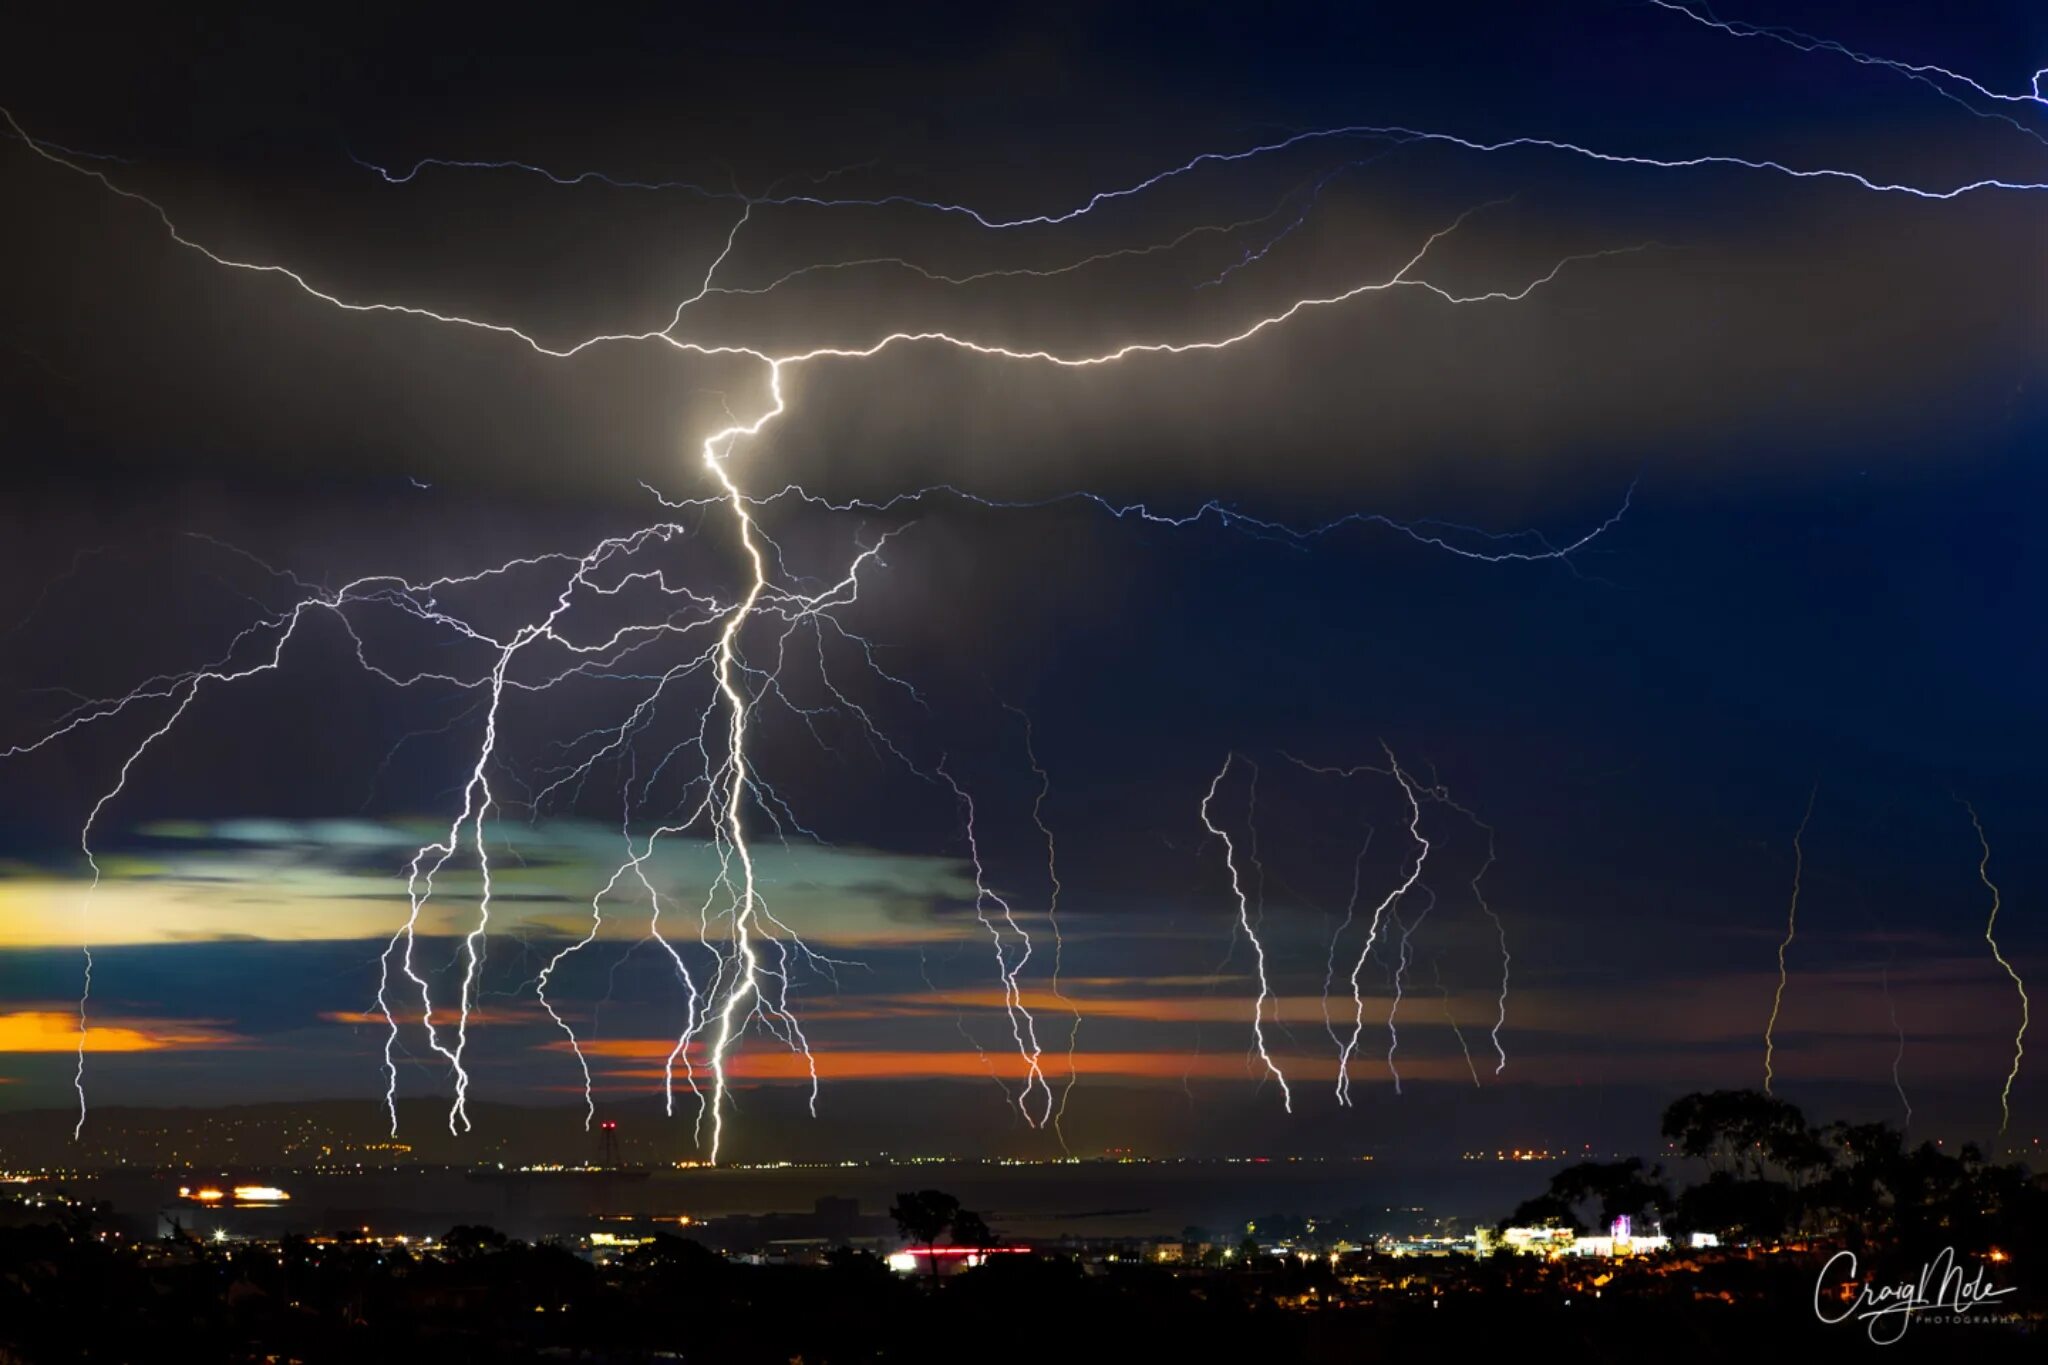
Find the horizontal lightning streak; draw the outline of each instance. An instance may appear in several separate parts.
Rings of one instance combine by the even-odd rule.
[[[1869,192],[1945,201],[1984,191],[2048,191],[2048,182],[1983,177],[1938,189],[1885,180],[1839,167],[1799,167],[1773,159],[1710,153],[1684,157],[1663,157],[1608,151],[1563,139],[1524,135],[1489,140],[1399,125],[1347,124],[1306,130],[1232,151],[1209,151],[1120,187],[1094,192],[1065,210],[1009,217],[993,216],[968,205],[901,194],[840,198],[799,194],[750,197],[735,191],[713,193],[683,182],[629,182],[591,171],[567,177],[526,162],[425,159],[401,175],[361,161],[390,183],[403,184],[428,167],[516,171],[539,176],[561,186],[601,182],[617,188],[687,190],[706,198],[729,199],[765,207],[870,208],[906,207],[965,218],[988,230],[1060,226],[1208,167],[1247,162],[1317,143],[1356,140],[1436,144],[1484,154],[1521,150],[1547,151],[1598,163],[1658,170],[1722,168],[1756,171],[1799,180],[1824,180],[1848,184]],[[1934,73],[1962,82],[1990,99],[2041,102],[2040,95],[2003,96],[1942,68],[1883,62],[1903,71]]]
[[[2041,94],[2041,82],[2048,68],[2034,71],[2028,93],[1997,92],[1972,78],[1936,64],[1909,62],[1879,57],[1849,48],[1845,44],[1785,27],[1760,25],[1737,21],[1725,21],[1672,0],[1649,0],[1649,3],[1724,34],[1740,38],[1762,37],[1806,53],[1821,51],[1840,56],[1860,65],[1888,69],[1928,86],[1978,116],[1994,118],[2039,141],[2048,141],[2039,133],[2008,116],[1977,109],[1941,82],[1953,82],[1981,97],[2001,103],[2038,105],[2048,104]]]

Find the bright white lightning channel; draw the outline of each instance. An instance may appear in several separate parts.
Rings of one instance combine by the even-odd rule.
[[[730,1100],[729,1058],[748,1027],[757,1024],[807,1059],[815,1096],[816,1064],[788,1000],[790,963],[810,953],[763,901],[748,811],[774,822],[786,805],[754,768],[748,743],[763,699],[779,696],[781,669],[750,663],[744,642],[755,621],[779,620],[785,643],[796,630],[831,631],[863,648],[832,613],[856,600],[862,570],[876,563],[877,545],[861,552],[838,583],[810,595],[777,583],[756,512],[770,500],[748,494],[732,468],[743,447],[758,440],[787,409],[785,381],[792,368],[825,360],[859,362],[896,347],[934,344],[1005,362],[1089,369],[1145,357],[1221,351],[1248,343],[1308,312],[1403,289],[1421,290],[1455,306],[1521,301],[1572,266],[1641,248],[1629,247],[1572,254],[1520,283],[1461,294],[1419,275],[1429,252],[1464,221],[1464,214],[1437,230],[1391,273],[1295,301],[1219,334],[1180,340],[1142,339],[1094,353],[1009,345],[933,330],[893,330],[861,345],[817,345],[775,354],[751,345],[677,335],[688,308],[719,288],[715,280],[761,201],[747,202],[696,292],[656,331],[604,334],[556,348],[518,327],[407,304],[350,301],[285,266],[232,259],[183,234],[162,204],[35,140],[0,110],[35,155],[150,210],[173,242],[224,268],[280,277],[310,297],[345,312],[401,315],[510,338],[545,356],[563,358],[608,343],[656,343],[695,357],[744,357],[762,366],[766,398],[751,419],[735,418],[697,443],[698,464],[718,492],[711,498],[674,504],[723,507],[741,552],[744,587],[729,600],[671,585],[661,573],[635,570],[600,582],[595,575],[687,534],[670,521],[605,541],[583,555],[536,555],[469,576],[418,584],[377,576],[308,597],[244,630],[212,666],[149,680],[127,694],[85,703],[41,737],[0,753],[19,755],[148,701],[170,702],[168,717],[128,755],[117,781],[96,803],[80,837],[89,861],[93,828],[145,751],[183,717],[199,694],[279,667],[285,647],[308,614],[329,613],[353,633],[349,613],[372,607],[395,609],[489,652],[491,663],[480,672],[394,671],[372,662],[358,636],[357,660],[372,674],[401,687],[435,681],[484,694],[484,736],[445,836],[418,849],[407,869],[408,916],[387,945],[377,1000],[388,1022],[387,1103],[396,1126],[398,1009],[391,995],[393,964],[417,994],[429,1045],[455,1077],[450,1130],[467,1129],[470,1079],[465,1056],[491,915],[491,865],[486,833],[499,801],[490,781],[507,693],[540,690],[573,676],[591,676],[660,638],[694,640],[696,652],[663,676],[654,693],[683,676],[709,680],[711,696],[700,714],[701,792],[687,818],[660,827],[636,850],[628,816],[628,856],[592,903],[592,932],[555,954],[535,985],[543,1005],[566,1036],[588,1083],[588,1058],[546,991],[567,958],[594,940],[604,898],[629,875],[652,899],[650,932],[673,956],[688,999],[685,1025],[668,1060],[669,1092],[678,1062],[697,1093],[711,1160],[720,1152]],[[659,838],[689,828],[706,831],[720,869],[699,919],[698,945],[712,952],[709,972],[692,973],[661,928],[661,906],[643,866]],[[474,856],[482,883],[474,921],[460,939],[461,977],[455,1001],[441,1017],[414,952],[436,877],[460,854]],[[567,570],[549,611],[508,635],[493,634],[440,605],[442,596],[486,578],[559,565]],[[624,626],[595,640],[578,639],[566,625],[579,600],[617,596],[630,587],[658,593],[688,620]],[[998,963],[1027,1072],[1027,1114],[1044,1123],[1052,1098],[1039,1067],[1035,1028],[1015,977],[1030,949],[1006,958],[998,933]],[[1431,546],[1486,562],[1564,561],[1613,523],[1563,546],[1504,547],[1497,538],[1473,545],[1442,528],[1386,523]],[[1189,518],[1166,517],[1081,494],[1114,513],[1181,525],[1214,512],[1225,524],[1274,529],[1210,505]],[[84,1124],[89,979],[80,1003],[79,1126]],[[561,656],[537,681],[516,672],[529,657]],[[97,864],[82,907],[87,941]],[[264,646],[254,663],[241,658],[250,639]],[[722,945],[710,933],[714,917],[724,925]],[[1023,932],[1004,901],[1002,920]]]

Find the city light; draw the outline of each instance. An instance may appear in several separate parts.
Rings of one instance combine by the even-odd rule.
[[[1003,1245],[991,1247],[969,1247],[941,1246],[929,1248],[913,1247],[890,1253],[885,1259],[887,1266],[899,1272],[910,1272],[920,1269],[921,1257],[940,1263],[957,1260],[965,1267],[979,1266],[995,1255],[1029,1255],[1033,1249],[1028,1246]]]

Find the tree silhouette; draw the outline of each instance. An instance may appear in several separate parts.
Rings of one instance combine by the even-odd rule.
[[[506,1249],[509,1240],[504,1233],[485,1225],[465,1225],[453,1226],[442,1240],[443,1253],[453,1260],[466,1260]]]
[[[1675,1230],[1732,1233],[1748,1240],[1772,1240],[1808,1223],[1819,1202],[1802,1194],[1802,1188],[1819,1181],[1823,1186],[1835,1175],[1834,1151],[1796,1106],[1753,1089],[1689,1093],[1665,1108],[1660,1129],[1685,1155],[1706,1160],[1711,1172],[1707,1183],[1684,1190],[1673,1211]]]
[[[1503,1235],[1510,1227],[1565,1228],[1576,1234],[1585,1232],[1585,1225],[1575,1212],[1570,1202],[1554,1194],[1547,1194],[1521,1202],[1497,1227]]]
[[[1688,1094],[1667,1107],[1662,1118],[1662,1135],[1675,1142],[1686,1156],[1705,1159],[1713,1171],[1746,1172],[1751,1179],[1765,1179],[1773,1167],[1796,1183],[1828,1164],[1828,1150],[1796,1105],[1753,1090],[1726,1090]]]
[[[904,1237],[925,1247],[929,1272],[935,1285],[938,1277],[937,1259],[934,1253],[938,1239],[947,1232],[962,1213],[960,1201],[954,1196],[935,1189],[900,1194],[889,1212]]]
[[[1799,1221],[1800,1201],[1796,1192],[1786,1183],[1765,1179],[1748,1179],[1726,1170],[1713,1172],[1705,1183],[1686,1188],[1678,1198],[1670,1227],[1681,1235],[1693,1232],[1711,1232],[1750,1241],[1768,1241],[1782,1236]]]
[[[1633,1157],[1616,1162],[1581,1162],[1551,1176],[1549,1195],[1573,1211],[1588,1203],[1597,1203],[1602,1226],[1622,1216],[1636,1216],[1649,1209],[1662,1213],[1671,1207],[1671,1193],[1662,1180],[1662,1167],[1645,1170],[1642,1159]]]
[[[951,1224],[951,1236],[954,1243],[958,1245],[985,1248],[995,1245],[998,1239],[979,1212],[962,1210],[953,1217]]]

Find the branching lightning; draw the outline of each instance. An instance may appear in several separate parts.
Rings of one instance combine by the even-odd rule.
[[[1533,153],[1639,171],[1727,170],[1922,201],[2048,190],[2041,179],[1988,177],[1922,185],[1855,169],[1712,151],[1670,158],[1529,134],[1490,139],[1389,124],[1314,128],[1231,150],[1207,150],[1055,208],[1019,214],[904,193],[837,194],[838,170],[758,194],[691,181],[556,170],[516,159],[419,158],[403,169],[355,160],[393,188],[431,172],[523,174],[557,186],[687,195],[733,217],[697,288],[650,326],[561,340],[504,320],[448,312],[421,302],[364,299],[282,263],[236,258],[186,233],[164,203],[129,186],[131,162],[38,139],[1,108],[9,135],[38,158],[148,212],[171,242],[217,267],[283,281],[309,299],[348,314],[404,317],[516,343],[552,360],[613,346],[657,345],[689,359],[743,361],[759,373],[759,398],[689,444],[708,496],[660,500],[665,519],[582,550],[531,555],[471,574],[418,582],[380,574],[327,590],[282,574],[296,595],[283,609],[267,608],[201,665],[155,674],[119,695],[81,699],[41,734],[0,749],[0,758],[30,754],[85,729],[144,714],[143,731],[85,817],[78,842],[91,874],[77,908],[84,971],[78,1013],[76,1137],[86,1124],[94,901],[103,881],[94,835],[142,761],[207,698],[280,668],[306,621],[330,619],[353,641],[355,661],[374,679],[400,689],[451,689],[473,699],[447,728],[475,719],[480,732],[445,828],[406,860],[406,914],[379,954],[385,1101],[396,1132],[402,1028],[415,1017],[452,1082],[449,1130],[468,1130],[470,1027],[493,924],[492,829],[506,816],[510,702],[593,680],[638,690],[622,721],[573,738],[526,806],[580,795],[601,762],[621,763],[620,860],[590,898],[588,925],[553,952],[530,985],[578,1068],[588,1118],[596,1114],[590,1053],[560,999],[561,978],[598,940],[616,898],[646,895],[645,935],[672,967],[682,1014],[663,1068],[664,1103],[674,1113],[677,1070],[696,1101],[698,1137],[716,1162],[733,1098],[728,1062],[753,1029],[805,1058],[815,1113],[819,1075],[794,1000],[806,972],[829,978],[841,964],[812,951],[769,904],[756,856],[759,838],[816,837],[762,768],[755,736],[772,716],[793,720],[821,742],[828,714],[864,737],[877,754],[948,792],[964,825],[977,919],[990,936],[1006,1017],[1026,1075],[1015,1105],[1033,1125],[1058,1128],[1075,1081],[1080,1012],[1062,993],[1061,879],[1046,804],[1052,788],[1025,717],[1025,751],[1038,786],[1031,817],[1046,846],[1052,997],[1073,1012],[1065,1088],[1053,1095],[1024,981],[1034,955],[1028,915],[990,882],[972,797],[941,759],[927,763],[838,672],[849,663],[881,696],[923,699],[846,620],[899,528],[866,540],[822,583],[791,574],[770,531],[781,507],[880,518],[944,500],[1022,512],[1068,503],[1154,527],[1208,524],[1298,549],[1346,527],[1375,525],[1447,554],[1492,564],[1571,562],[1629,510],[1629,497],[1600,525],[1567,542],[1358,513],[1297,527],[1210,502],[1180,514],[1083,491],[1027,502],[1000,501],[943,483],[870,501],[829,501],[792,483],[763,494],[741,466],[789,409],[789,379],[806,366],[865,363],[889,351],[948,350],[1003,364],[1086,370],[1248,347],[1308,314],[1416,290],[1457,307],[1522,302],[1576,268],[1647,248],[1628,244],[1562,255],[1542,271],[1484,289],[1456,290],[1427,277],[1433,251],[1487,204],[1450,218],[1391,269],[1360,275],[1190,336],[1140,336],[1092,350],[883,321],[855,338],[772,350],[734,336],[686,330],[708,299],[768,296],[832,272],[892,271],[954,290],[1005,280],[1045,280],[1225,242],[1236,258],[1193,287],[1219,289],[1302,227],[1336,176],[1389,155]],[[1140,244],[1068,253],[1051,265],[943,271],[899,253],[811,262],[730,281],[743,234],[770,213],[909,211],[995,234],[1076,224],[1177,182],[1295,153],[1328,157],[1277,199]],[[1500,947],[1500,989],[1490,1036],[1502,1074],[1511,959],[1505,926],[1480,885],[1495,861],[1494,832],[1436,783],[1420,784],[1383,744],[1386,767],[1302,768],[1335,776],[1391,776],[1404,798],[1409,846],[1394,886],[1360,916],[1368,839],[1353,863],[1350,897],[1324,963],[1323,1020],[1338,1053],[1335,1099],[1351,1106],[1351,1064],[1366,1031],[1368,961],[1391,954],[1387,1068],[1399,1091],[1397,1022],[1417,928],[1432,911],[1424,801],[1459,811],[1487,840],[1470,891]],[[1896,74],[2042,142],[2048,137],[2020,118],[2046,104],[2037,70],[2025,91],[2007,91],[1940,65],[1880,57],[1799,30],[1720,19],[1700,4],[1650,0],[1658,8],[1729,38],[1758,39]],[[1232,898],[1258,968],[1252,1045],[1291,1113],[1293,1092],[1265,1031],[1279,1017],[1259,915],[1218,797],[1240,755],[1228,755],[1198,808],[1203,827],[1221,842]],[[419,949],[435,931],[436,887],[473,863],[479,892],[454,936],[452,999]],[[702,839],[716,867],[693,913],[679,909],[650,866],[665,839]],[[1993,898],[1984,937],[2018,992],[2022,1014],[2000,1103],[2007,1123],[2029,1019],[2025,986],[1994,935],[2001,901],[1982,824],[1967,805],[1983,851],[1978,874]],[[703,540],[702,520],[716,513],[736,552],[737,584],[709,587],[670,556]],[[1763,1058],[1768,1093],[1803,876],[1803,846],[1817,787],[1793,840],[1795,868]],[[434,633],[446,650],[426,667],[386,659],[362,627],[390,615]],[[538,593],[540,608],[508,627],[466,601],[482,585],[515,582]],[[1351,1029],[1338,1029],[1329,1010],[1341,946],[1361,918],[1363,942],[1349,959]],[[683,736],[642,771],[637,745],[672,708],[684,713]],[[1476,1085],[1480,1076],[1431,956],[1447,1016]],[[657,781],[681,783],[675,809],[650,815]],[[825,700],[812,705],[793,695],[799,673]]]
[[[744,287],[719,282],[746,231],[767,210],[913,209],[969,220],[985,230],[1061,226],[1195,173],[1306,148],[1367,141],[1483,154],[1530,150],[1638,169],[1730,168],[1946,201],[1983,190],[2041,191],[2048,183],[1983,179],[1942,188],[1720,153],[1672,159],[1523,136],[1490,141],[1396,126],[1355,125],[1312,130],[1235,151],[1206,151],[1120,187],[1093,192],[1066,209],[1008,217],[939,199],[774,191],[762,194],[585,172],[561,175],[527,163],[421,159],[406,171],[370,168],[400,186],[429,169],[497,170],[542,176],[556,184],[676,191],[737,207],[726,235],[699,286],[654,327],[552,342],[516,324],[438,310],[418,303],[348,298],[283,264],[233,258],[186,234],[161,202],[118,182],[87,158],[30,136],[5,109],[8,127],[43,160],[151,212],[169,240],[219,267],[278,278],[322,305],[353,314],[397,315],[512,340],[550,359],[611,345],[652,344],[701,359],[731,358],[759,366],[763,396],[693,445],[711,497],[663,501],[664,508],[723,512],[743,574],[736,591],[684,587],[645,563],[698,534],[679,520],[662,521],[578,553],[552,553],[510,561],[465,577],[413,583],[395,577],[367,577],[330,592],[310,589],[289,610],[267,614],[233,640],[211,665],[155,676],[122,695],[88,700],[0,758],[40,748],[84,727],[160,703],[168,714],[129,755],[80,833],[93,884],[83,901],[81,943],[100,876],[91,836],[105,808],[124,791],[133,764],[183,718],[201,693],[276,669],[303,619],[331,615],[355,639],[357,662],[395,687],[452,686],[479,695],[483,734],[444,836],[418,849],[407,867],[408,912],[381,955],[391,1121],[396,1126],[401,994],[416,992],[429,1049],[449,1067],[455,1093],[447,1121],[453,1131],[469,1126],[466,1051],[491,920],[491,824],[501,816],[493,775],[501,764],[503,704],[573,679],[635,680],[647,688],[621,724],[581,737],[582,750],[538,794],[576,793],[606,756],[626,755],[672,693],[693,684],[702,690],[691,735],[638,780],[641,802],[673,758],[693,764],[688,801],[650,830],[636,820],[635,776],[627,776],[621,825],[625,856],[591,899],[589,928],[550,957],[534,984],[536,997],[569,1042],[593,1114],[591,1067],[575,1028],[550,994],[560,974],[602,930],[610,898],[634,886],[648,897],[647,937],[667,954],[684,998],[683,1020],[664,1072],[672,1110],[676,1069],[699,1102],[698,1124],[716,1161],[732,1099],[727,1061],[755,1026],[806,1057],[810,1047],[792,1006],[795,967],[830,972],[836,964],[811,952],[765,902],[754,841],[763,829],[808,835],[789,803],[759,771],[750,742],[767,706],[792,715],[815,732],[820,709],[800,705],[783,688],[793,649],[803,649],[830,703],[885,754],[951,789],[965,821],[981,922],[990,930],[1014,1040],[1028,1063],[1019,1108],[1056,1129],[1076,1073],[1078,1013],[1069,1035],[1067,1090],[1055,1098],[1038,1059],[1042,1056],[1020,977],[1032,958],[1025,919],[985,879],[971,798],[940,763],[928,771],[881,728],[879,718],[833,680],[828,653],[846,649],[881,685],[917,695],[904,681],[881,669],[869,644],[840,619],[881,567],[885,535],[814,592],[789,581],[762,515],[785,500],[824,511],[880,514],[946,498],[1023,511],[1069,500],[1154,526],[1188,527],[1202,522],[1298,547],[1352,524],[1377,524],[1440,551],[1488,563],[1569,562],[1628,510],[1560,545],[1530,534],[1500,537],[1441,522],[1403,523],[1363,512],[1303,528],[1206,502],[1190,514],[1160,512],[1084,491],[1035,502],[995,501],[945,484],[863,502],[832,503],[792,484],[766,495],[750,492],[737,465],[789,408],[787,381],[801,366],[859,363],[893,350],[939,347],[1009,364],[1087,369],[1244,347],[1308,313],[1419,290],[1453,306],[1515,303],[1556,282],[1569,268],[1644,249],[1612,246],[1558,257],[1546,270],[1489,289],[1455,290],[1424,276],[1431,252],[1476,210],[1441,225],[1391,270],[1296,298],[1207,334],[1137,339],[1081,351],[915,327],[880,328],[861,340],[771,351],[741,340],[685,332],[693,306],[713,297],[775,292],[816,273],[878,267],[906,271],[954,288],[992,279],[1066,274],[1283,221],[1211,284],[1267,254],[1298,226],[1336,170],[1287,194],[1265,214],[1194,227],[1161,241],[1071,257],[1065,264],[1033,269],[937,272],[902,255],[811,263]],[[1365,963],[1399,925],[1393,1006],[1398,1011],[1417,916],[1401,916],[1401,899],[1416,889],[1431,847],[1422,830],[1423,799],[1453,805],[1440,787],[1420,786],[1386,750],[1388,768],[1410,806],[1409,835],[1416,849],[1402,882],[1376,904],[1349,973],[1354,1009],[1335,1092],[1350,1105],[1350,1062],[1363,1037]],[[429,974],[415,958],[437,879],[459,861],[473,859],[482,888],[460,938],[454,1002],[435,1000]],[[697,912],[694,936],[677,936],[648,869],[662,839],[692,831],[716,852],[717,873]],[[1237,755],[1226,758],[1201,803],[1201,820],[1222,841],[1240,926],[1253,945],[1261,976],[1252,1018],[1255,1048],[1291,1111],[1292,1090],[1266,1042],[1272,994],[1238,850],[1213,808]],[[423,671],[375,661],[353,619],[370,611],[394,611],[437,630],[481,656]],[[450,603],[472,585],[513,575],[555,575],[548,609],[513,630],[484,626]],[[1491,828],[1486,858],[1470,885],[1501,946],[1501,988],[1491,1038],[1502,1070],[1510,959],[1501,919],[1479,886],[1493,860]],[[659,609],[647,620],[585,635],[576,627],[585,606],[649,594]],[[1033,815],[1047,850],[1056,998],[1061,890],[1044,803],[1051,786],[1033,751],[1026,749],[1040,785]],[[683,645],[682,657],[652,672],[620,672],[629,658],[662,644]],[[80,1000],[79,1125],[85,1122],[84,1057],[91,967]]]
[[[1051,793],[1051,778],[1038,759],[1030,716],[1020,708],[1005,705],[1022,722],[1026,759],[1039,784],[1032,803],[1032,821],[1045,842],[1047,879],[1051,888],[1045,916],[1054,941],[1053,962],[1049,982],[1050,994],[1071,1016],[1067,1049],[1068,1066],[1066,1082],[1049,1121],[1063,1152],[1070,1154],[1062,1124],[1079,1071],[1075,1061],[1083,1015],[1080,1010],[1064,993],[1062,982],[1065,945],[1059,919],[1059,904],[1063,889],[1058,870],[1058,856],[1054,832],[1044,817],[1044,805]]]
[[[1341,1107],[1352,1105],[1350,1065],[1363,1037],[1366,999],[1361,977],[1380,939],[1382,925],[1390,915],[1398,917],[1398,904],[1417,884],[1432,846],[1421,830],[1421,808],[1418,790],[1395,758],[1390,747],[1382,746],[1388,765],[1385,769],[1367,765],[1341,769],[1315,766],[1297,758],[1292,761],[1311,772],[1348,778],[1367,771],[1395,778],[1409,807],[1408,832],[1416,851],[1403,879],[1374,907],[1367,921],[1365,937],[1348,975],[1353,1005],[1351,1034],[1340,1043],[1334,1094]],[[1405,946],[1396,962],[1392,980],[1392,998],[1388,1019],[1390,1042],[1388,1064],[1398,1094],[1401,1079],[1394,1059],[1399,1044],[1393,1021],[1400,1005],[1407,962]],[[1349,913],[1337,932],[1339,938],[1350,921]]]
[[[1392,125],[1349,124],[1306,130],[1232,151],[1208,151],[1123,186],[1095,192],[1064,210],[1011,217],[991,215],[969,205],[902,194],[852,198],[787,193],[750,197],[736,190],[716,191],[691,183],[634,181],[592,171],[566,175],[520,161],[461,161],[425,158],[403,173],[360,162],[390,184],[404,184],[429,168],[511,171],[538,176],[558,185],[603,184],[620,189],[685,191],[701,198],[729,200],[764,207],[859,208],[911,208],[963,218],[989,230],[1061,226],[1204,169],[1248,162],[1318,143],[1366,140],[1437,145],[1482,154],[1527,150],[1548,152],[1597,163],[1657,170],[1720,168],[1753,171],[1794,179],[1837,182],[1875,193],[1946,202],[1985,191],[2037,192],[2048,189],[2048,182],[1984,177],[1940,187],[1881,179],[1844,167],[1799,166],[1773,159],[1710,152],[1681,158],[1611,151],[1558,138],[1524,135],[1487,140],[1449,132]],[[1999,95],[1949,71],[1941,73],[1992,99],[2040,101],[2040,96]],[[1906,64],[1882,63],[1908,71]]]
[[[1371,838],[1354,860],[1346,912],[1329,944],[1323,984],[1323,1018],[1339,1057],[1334,1095],[1341,1106],[1352,1106],[1351,1063],[1363,1039],[1367,998],[1363,977],[1376,952],[1390,951],[1387,1066],[1397,1094],[1400,1090],[1398,1015],[1405,998],[1407,973],[1414,959],[1413,934],[1436,906],[1436,895],[1421,879],[1435,845],[1422,829],[1424,801],[1455,811],[1486,837],[1486,852],[1470,882],[1475,902],[1490,925],[1501,952],[1501,985],[1491,1037],[1497,1055],[1496,1076],[1505,1068],[1507,1057],[1501,1033],[1505,1025],[1510,959],[1505,924],[1486,899],[1480,884],[1496,860],[1494,829],[1457,801],[1434,775],[1426,786],[1400,763],[1390,746],[1381,743],[1386,765],[1363,764],[1347,767],[1317,765],[1291,755],[1291,762],[1306,772],[1344,779],[1370,774],[1394,779],[1407,810],[1406,827],[1413,855],[1402,860],[1399,878],[1365,918],[1364,936],[1347,975],[1351,993],[1351,1030],[1342,1038],[1330,1019],[1329,999],[1340,945],[1357,916],[1365,854]],[[1464,1034],[1456,1020],[1442,978],[1440,961],[1432,954],[1431,964],[1437,986],[1444,995],[1446,1018],[1476,1084],[1479,1077]],[[1403,917],[1402,908],[1410,896],[1421,897],[1424,907],[1411,917]]]
[[[1029,933],[1019,921],[1008,900],[988,886],[980,848],[973,798],[959,784],[941,761],[937,771],[960,805],[974,878],[976,916],[991,936],[999,978],[1003,983],[1005,1011],[1015,1043],[1026,1064],[1026,1081],[1016,1100],[1020,1111],[1036,1127],[1050,1122],[1056,1100],[1040,1065],[1043,1052],[1038,1041],[1035,1020],[1025,1004],[1019,978],[1031,959],[1033,948]]]
[[[2002,122],[2037,141],[2048,142],[2040,132],[2001,112],[1979,109],[1953,87],[1958,86],[1983,99],[2006,105],[2048,105],[2041,93],[2042,76],[2048,75],[2048,67],[2033,72],[2028,92],[2019,93],[1998,92],[1959,72],[1931,63],[1915,63],[1876,56],[1852,49],[1840,42],[1785,27],[1722,20],[1705,11],[1670,0],[1648,0],[1651,4],[1721,33],[1738,38],[1764,38],[1805,53],[1826,52],[1866,67],[1887,69],[1926,86],[1978,116]]]

